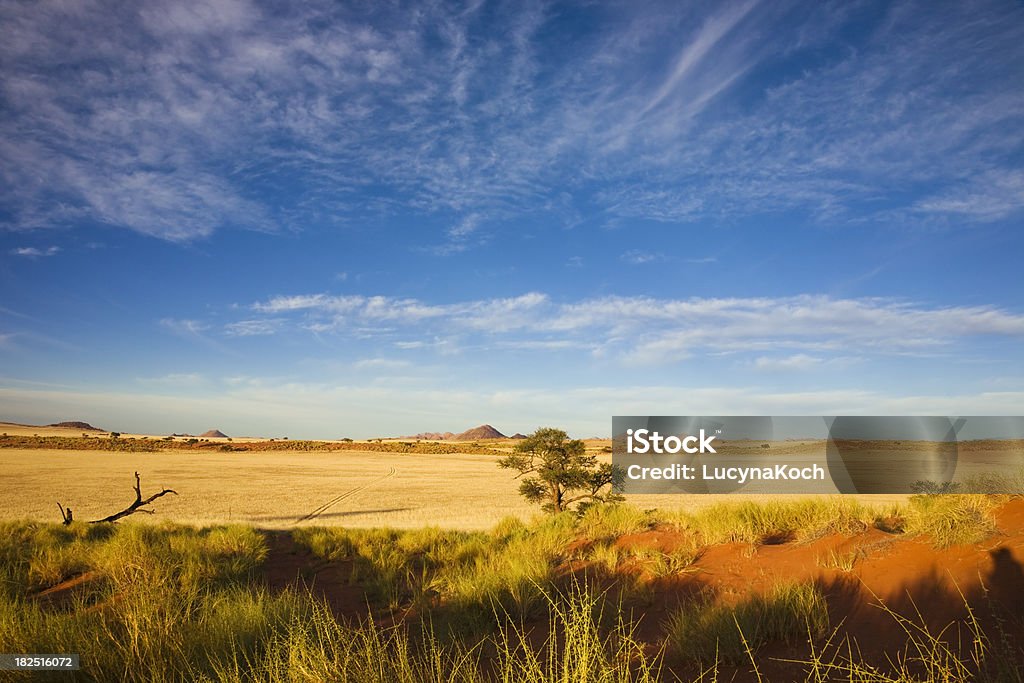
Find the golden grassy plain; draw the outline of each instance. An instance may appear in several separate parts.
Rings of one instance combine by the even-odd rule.
[[[165,487],[175,489],[179,495],[162,497],[152,505],[155,515],[135,515],[139,521],[171,521],[194,524],[243,523],[265,528],[291,528],[309,526],[387,527],[409,529],[430,526],[466,530],[488,529],[507,516],[527,520],[538,514],[538,508],[522,500],[510,471],[497,468],[498,456],[459,454],[433,455],[352,451],[330,452],[279,451],[226,453],[167,450],[141,453],[8,448],[0,450],[0,481],[4,494],[0,501],[0,519],[60,520],[56,502],[74,508],[76,520],[96,519],[125,508],[133,499],[133,471],[140,472],[143,497]],[[644,509],[698,509],[718,502],[792,499],[800,496],[716,495],[630,495],[626,502]],[[861,502],[880,505],[904,501],[907,496],[859,496]]]

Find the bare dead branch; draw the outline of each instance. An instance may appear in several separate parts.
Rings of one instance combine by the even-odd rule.
[[[73,514],[71,508],[64,508],[58,500],[57,505],[60,510],[63,521],[64,526],[70,525],[73,521]]]
[[[129,506],[123,510],[102,519],[92,521],[89,523],[95,523],[114,522],[120,519],[135,513],[140,512],[148,514],[154,514],[152,510],[142,509],[144,506],[148,505],[158,498],[170,493],[171,494],[177,495],[176,491],[169,489],[164,489],[156,493],[145,499],[142,498],[140,476],[138,472],[135,472],[135,484],[134,489],[136,496],[135,501]]]

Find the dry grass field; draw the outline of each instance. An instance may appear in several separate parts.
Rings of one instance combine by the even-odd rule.
[[[312,526],[383,527],[410,529],[432,526],[461,530],[485,530],[509,516],[526,521],[538,515],[538,508],[521,498],[511,472],[497,468],[498,455],[399,453],[375,452],[370,450],[324,451],[287,450],[231,452],[168,449],[144,452],[2,448],[0,452],[0,477],[5,495],[0,500],[0,519],[60,520],[57,501],[72,508],[78,520],[97,519],[125,507],[132,499],[133,472],[139,472],[144,496],[166,487],[176,490],[179,496],[165,496],[152,505],[155,515],[136,515],[137,521],[170,521],[193,524],[241,523],[272,529]],[[725,501],[759,501],[796,497],[744,495],[631,495],[627,502],[643,509],[694,510]],[[18,437],[82,437],[82,430],[0,423],[0,433]],[[861,502],[883,505],[905,501],[906,496],[859,496]],[[587,440],[587,449],[606,459],[610,440]],[[478,444],[499,451],[510,451],[515,442],[504,440]],[[155,442],[164,436],[122,434],[122,440],[146,438]],[[94,432],[90,439],[108,439],[106,432]],[[236,445],[255,440],[234,438]],[[226,439],[210,439],[218,444],[228,444]]]
[[[387,527],[409,529],[427,526],[464,530],[488,529],[509,515],[526,521],[538,514],[537,507],[523,500],[510,473],[497,467],[498,455],[430,455],[352,451],[338,452],[251,452],[237,453],[166,451],[135,453],[30,449],[0,449],[0,479],[5,494],[0,500],[0,519],[61,520],[56,502],[74,508],[76,519],[95,519],[124,508],[132,499],[133,471],[139,471],[144,495],[166,487],[176,490],[179,496],[165,496],[153,504],[156,515],[135,517],[147,521],[171,521],[194,524],[243,523],[265,528],[287,528],[309,526]],[[750,495],[701,495],[685,496],[630,495],[627,502],[640,508],[697,509],[725,500],[746,501],[770,498]],[[863,496],[862,502],[886,504],[905,500],[906,496]]]
[[[180,495],[163,497],[153,505],[158,519],[199,524],[239,522],[270,528],[284,528],[304,524],[411,528],[431,525],[464,529],[485,529],[507,515],[527,517],[534,509],[522,500],[507,473],[499,472],[493,456],[465,455],[431,456],[353,451],[321,453],[290,452],[204,453],[161,451],[150,453],[122,453],[9,449],[0,451],[0,470],[6,495],[0,503],[0,518],[60,519],[55,500],[73,508],[77,519],[94,519],[122,508],[132,500],[133,471],[140,472],[144,496],[149,489],[173,488]]]
[[[57,502],[75,509],[76,519],[96,519],[121,509],[132,501],[133,472],[140,472],[144,494],[167,487],[179,493],[159,500],[146,520],[197,524],[242,523],[262,528],[280,529],[317,525],[411,529],[429,526],[459,530],[486,530],[508,516],[527,521],[537,515],[537,507],[523,500],[511,473],[496,466],[501,454],[512,451],[516,441],[431,442],[397,439],[380,442],[303,442],[246,438],[204,440],[123,434],[114,442],[107,432],[91,432],[86,439],[82,430],[0,423],[0,433],[7,446],[0,448],[0,475],[5,495],[0,501],[0,519],[60,520]],[[629,495],[626,502],[642,509],[696,510],[722,502],[792,500],[809,494],[786,496],[755,493],[761,488],[756,481],[741,495]],[[1020,442],[969,442],[962,444],[958,477],[1021,463]],[[781,442],[771,453],[778,458],[824,450],[821,442]],[[906,502],[907,495],[853,496],[868,505],[884,506]],[[611,440],[587,440],[587,450],[607,462]],[[760,443],[728,442],[723,453],[761,452]],[[912,453],[914,446],[908,441],[889,450]],[[49,448],[47,439],[62,442]]]

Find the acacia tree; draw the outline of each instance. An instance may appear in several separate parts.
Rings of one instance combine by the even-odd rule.
[[[623,480],[621,470],[608,463],[598,463],[596,456],[586,453],[582,440],[570,440],[564,430],[548,427],[539,429],[517,444],[515,452],[499,460],[499,467],[518,471],[516,478],[525,477],[520,484],[519,491],[528,501],[540,503],[545,511],[556,513],[566,510],[576,502],[581,506],[602,502],[617,502],[623,499],[612,489]]]

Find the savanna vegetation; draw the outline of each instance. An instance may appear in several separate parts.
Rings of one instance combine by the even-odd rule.
[[[684,588],[700,585],[705,555],[734,547],[742,560],[784,543],[798,545],[874,531],[894,540],[914,538],[933,549],[995,537],[994,509],[1003,499],[978,496],[919,496],[905,506],[877,510],[843,499],[715,506],[695,513],[646,511],[623,505],[602,505],[546,516],[528,524],[511,518],[488,532],[323,528],[266,533],[245,525],[198,528],[177,525],[0,523],[0,652],[81,653],[83,680],[180,681],[594,681],[715,680],[910,681],[1020,680],[1013,619],[985,622],[972,595],[954,596],[967,611],[956,632],[932,626],[919,614],[880,610],[902,634],[901,647],[887,660],[870,660],[845,633],[843,619],[830,604],[836,587],[804,579],[782,581],[733,595]],[[295,568],[307,580],[278,585],[267,577],[273,554],[303,557],[309,566]],[[334,568],[338,586],[318,586],[315,566]],[[624,543],[646,535],[672,539],[671,547]]]

